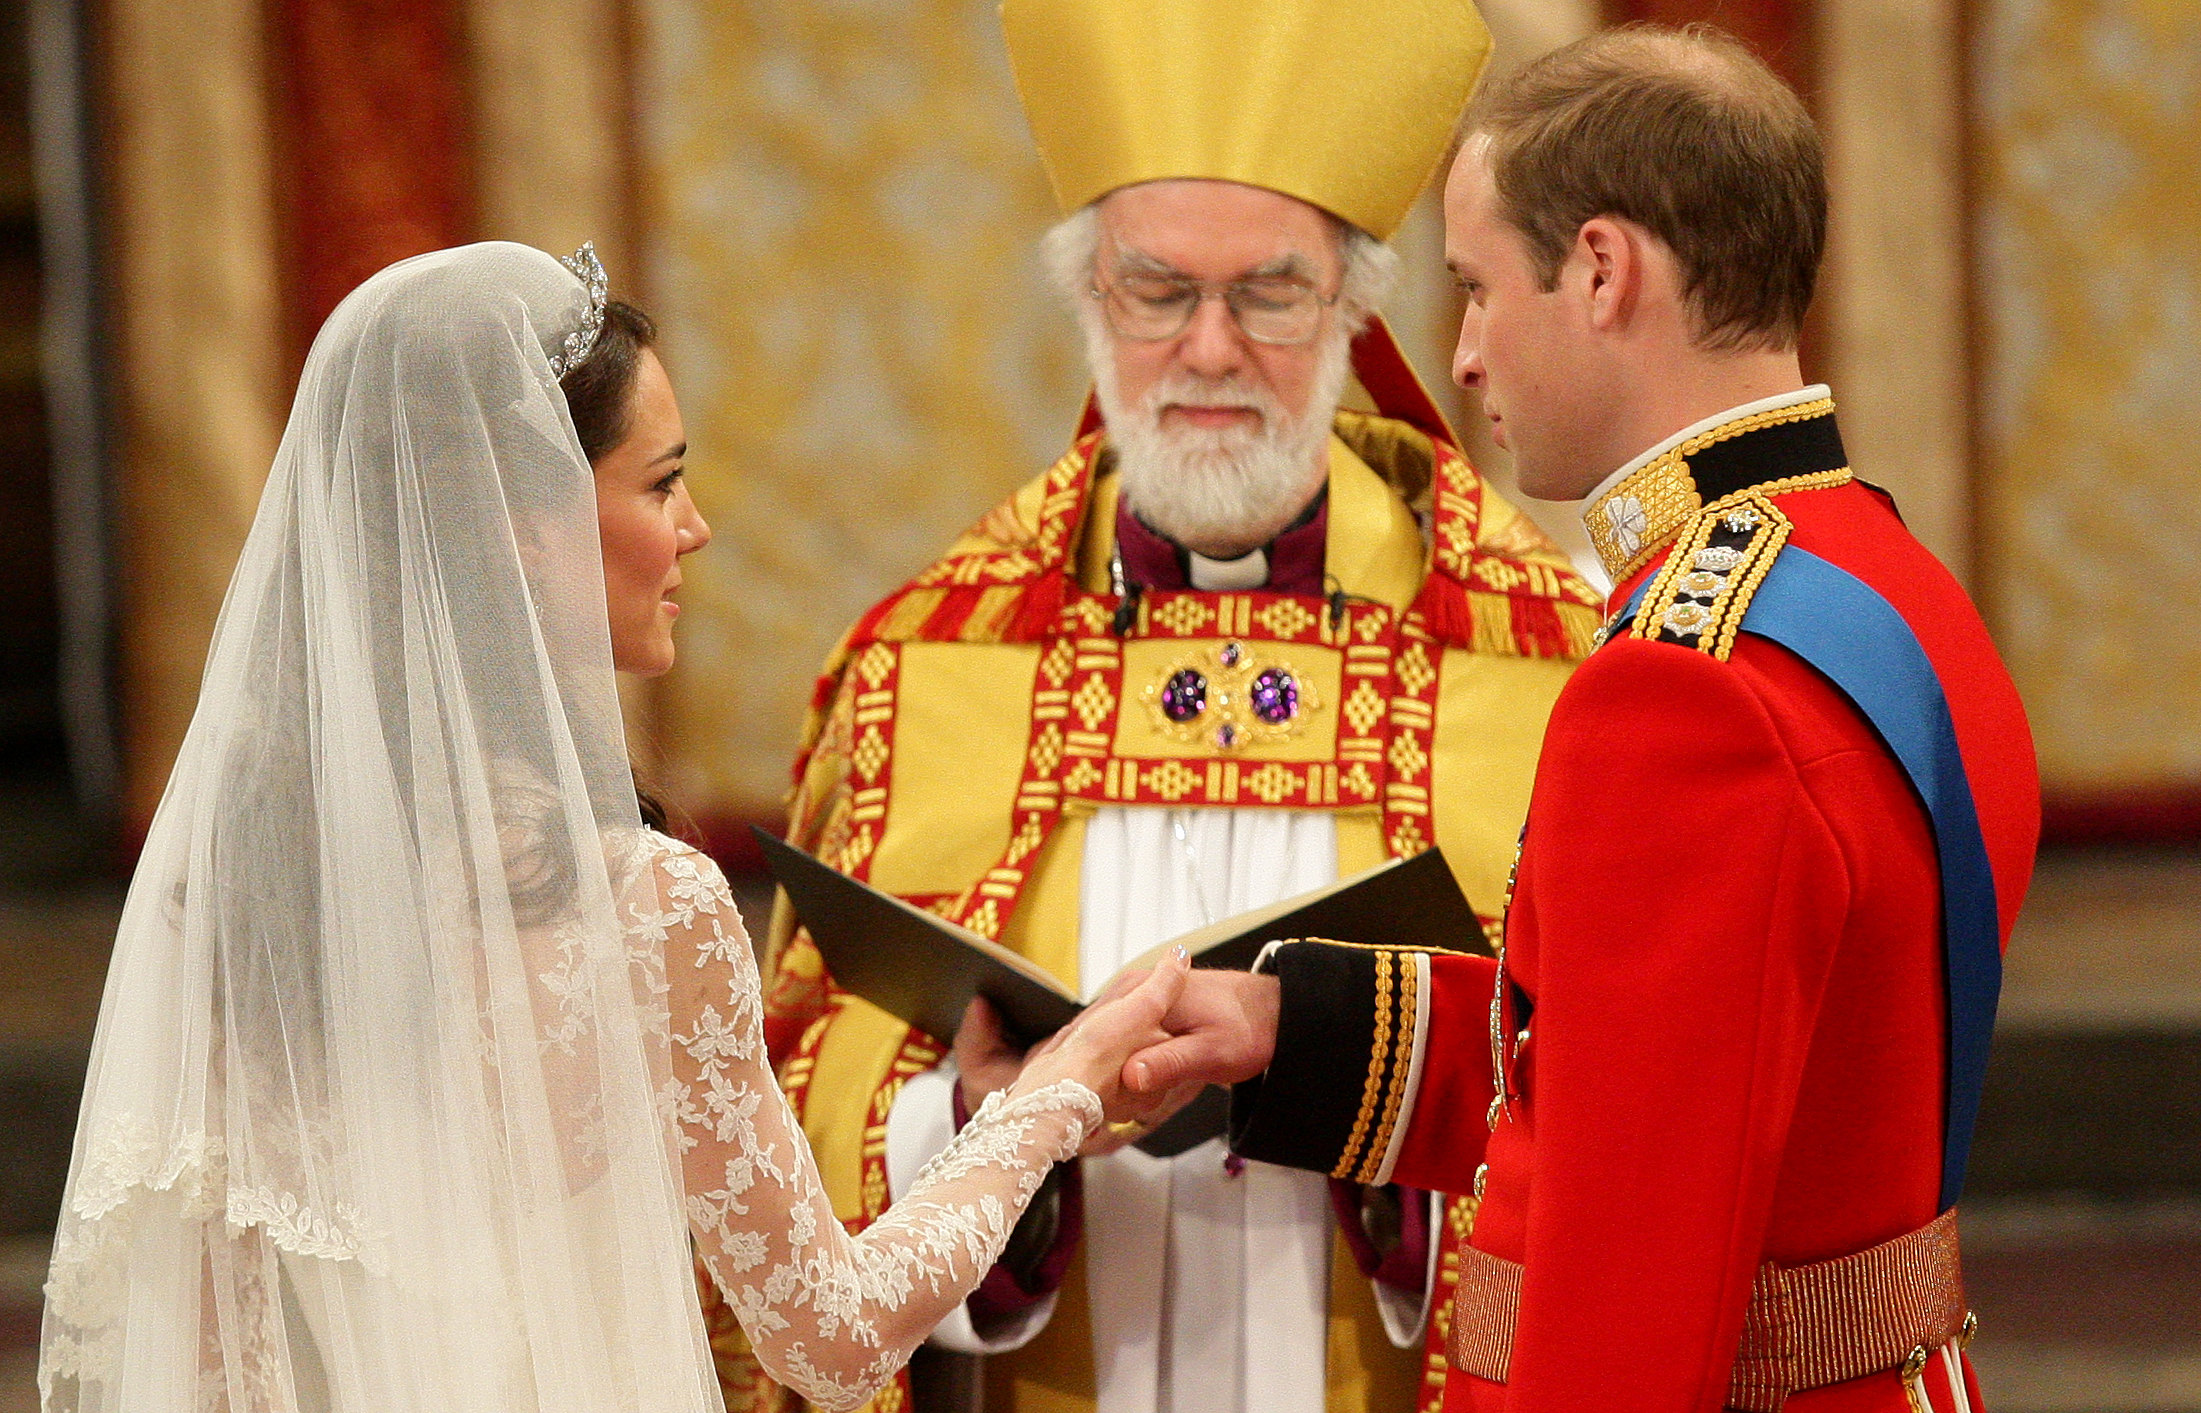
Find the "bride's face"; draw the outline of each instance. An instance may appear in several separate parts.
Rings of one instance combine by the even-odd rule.
[[[597,459],[594,470],[614,665],[620,671],[651,677],[669,669],[676,657],[671,627],[680,610],[672,597],[681,584],[680,559],[709,543],[711,531],[693,503],[683,477],[686,436],[670,383],[654,351],[640,351],[631,403],[631,422],[626,439]]]

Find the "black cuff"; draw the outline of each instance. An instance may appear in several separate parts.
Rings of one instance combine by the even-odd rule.
[[[1390,1147],[1412,1063],[1416,1010],[1422,1002],[1417,951],[1318,941],[1294,941],[1274,949],[1261,969],[1279,977],[1281,993],[1275,1052],[1267,1073],[1233,1089],[1229,1132],[1231,1148],[1245,1157],[1360,1182],[1375,1182]]]

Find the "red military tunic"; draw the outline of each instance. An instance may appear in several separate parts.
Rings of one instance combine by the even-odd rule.
[[[1900,763],[1851,700],[1798,655],[1728,624],[1729,655],[1621,632],[1579,669],[1556,703],[1540,759],[1507,927],[1509,1104],[1492,1128],[1494,962],[1474,956],[1344,958],[1329,944],[1294,944],[1269,959],[1285,985],[1276,1065],[1236,1097],[1236,1146],[1251,1157],[1357,1171],[1446,1192],[1481,1188],[1471,1245],[1523,1266],[1505,1384],[1452,1370],[1446,1410],[1715,1410],[1724,1405],[1755,1272],[1847,1256],[1927,1225],[1940,1209],[1948,1048],[1939,869],[1931,823]],[[1887,498],[1841,468],[1829,402],[1696,437],[1619,484],[1626,514],[1593,507],[1592,529],[1620,527],[1615,606],[1653,574],[1700,514],[1695,479],[1756,490],[1788,523],[1788,545],[1831,562],[1879,592],[1911,626],[1945,691],[1992,869],[2003,944],[2029,879],[2039,819],[2037,771],[2021,703],[1978,615],[1950,574],[1904,529]],[[1789,1395],[1792,1413],[1898,1413],[1912,1405],[1891,1371]],[[1393,1130],[1354,1138],[1344,1118],[1387,1085],[1400,1091]],[[1794,464],[1796,425],[1810,420],[1836,465]],[[1963,1406],[1947,1386],[1954,1359],[1935,1358],[1924,1377],[1933,1410]]]

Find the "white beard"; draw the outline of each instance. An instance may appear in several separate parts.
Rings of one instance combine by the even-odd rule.
[[[1327,475],[1326,447],[1348,369],[1350,338],[1339,332],[1326,337],[1305,413],[1290,417],[1269,389],[1235,378],[1208,380],[1180,372],[1165,376],[1134,406],[1126,406],[1120,393],[1107,331],[1090,318],[1084,331],[1098,399],[1116,455],[1124,504],[1155,530],[1185,547],[1257,547],[1268,543],[1303,511]],[[1171,404],[1248,408],[1261,414],[1257,428],[1164,428],[1160,409]]]

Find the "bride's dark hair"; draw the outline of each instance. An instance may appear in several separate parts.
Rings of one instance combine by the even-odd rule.
[[[654,322],[641,310],[623,301],[611,300],[606,305],[601,331],[588,356],[566,373],[560,382],[584,454],[592,464],[625,440],[631,425],[633,395],[641,351],[655,346],[657,336]]]
[[[559,382],[583,451],[592,465],[625,440],[632,423],[633,398],[641,351],[655,346],[657,336],[654,322],[639,307],[613,299],[606,304],[602,328],[588,356],[569,370]],[[635,785],[637,804],[643,823],[661,832],[670,832],[667,807],[636,776]]]

